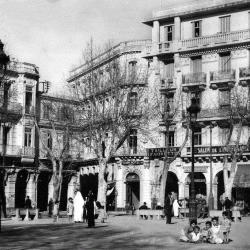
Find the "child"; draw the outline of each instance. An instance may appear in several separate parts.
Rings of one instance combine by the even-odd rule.
[[[185,227],[181,231],[180,241],[183,242],[189,242],[191,238],[190,236],[190,232],[191,234],[194,230],[194,227],[197,226],[197,221],[195,220],[191,220],[190,225],[189,225]]]
[[[221,231],[223,232],[224,239],[224,243],[227,244],[229,243],[228,239],[229,233],[231,229],[231,222],[228,217],[228,213],[225,211],[223,212],[222,213],[223,218],[222,221],[220,223],[221,227]]]
[[[218,223],[218,219],[217,217],[213,217],[212,220],[212,224],[211,231],[212,233],[210,243],[215,244],[219,244],[223,243],[223,240],[219,237],[220,225]]]
[[[67,210],[68,220],[71,221],[72,221],[74,207],[73,203],[73,199],[71,197],[68,199]]]
[[[58,221],[59,215],[59,202],[60,201],[56,200],[54,205],[53,214],[53,222],[54,222]]]
[[[99,209],[99,214],[101,221],[101,223],[104,223],[104,220],[107,219],[107,214],[104,208],[104,206],[100,206]]]
[[[210,242],[212,234],[211,229],[212,225],[211,221],[207,221],[205,224],[205,228],[203,229],[202,230],[201,235],[204,243],[206,243]]]
[[[193,230],[194,231],[190,233],[190,242],[195,243],[199,243],[201,242],[201,238],[200,227],[198,226],[194,226]]]

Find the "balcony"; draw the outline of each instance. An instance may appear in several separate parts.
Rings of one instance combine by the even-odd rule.
[[[245,87],[250,86],[250,67],[245,67],[243,68],[239,68],[239,80],[240,80],[239,84],[243,87]]]
[[[248,28],[247,30],[243,30],[226,33],[219,33],[215,35],[210,36],[206,36],[188,39],[182,40],[180,45],[182,49],[182,50],[189,49],[209,47],[219,46],[228,44],[232,44],[242,42],[246,42],[250,40],[250,31]]]
[[[158,44],[158,53],[156,54],[162,54],[170,52],[173,52],[173,42],[165,41],[166,42],[162,42]]]
[[[159,126],[164,126],[176,123],[174,122],[174,118],[175,114],[174,111],[169,110],[171,111],[163,113],[161,119],[159,123]]]
[[[34,157],[35,153],[35,149],[32,147],[24,146],[26,147],[22,147],[22,153],[21,151],[22,156]]]
[[[184,92],[197,91],[203,91],[206,87],[206,73],[200,72],[199,73],[195,73],[187,74],[183,75],[182,80],[182,89]]]
[[[160,92],[164,94],[171,92],[174,92],[176,89],[176,83],[174,81],[173,77],[168,77],[170,78],[163,79],[161,82],[161,87]]]
[[[34,106],[26,106],[25,109],[25,114],[28,115],[34,116],[35,112],[35,110]]]
[[[22,116],[22,107],[20,103],[16,102],[8,102],[7,105],[7,107],[4,107],[3,104],[0,108],[0,118],[2,123],[14,123],[18,121]]]
[[[211,71],[210,74],[210,88],[214,89],[212,90],[221,89],[226,89],[233,88],[235,84],[236,81],[235,76],[235,70],[233,69],[229,70],[225,70]]]
[[[24,157],[22,156],[34,157],[35,153],[35,151],[33,147],[23,147],[16,145],[6,145],[5,148],[5,156],[15,156]],[[0,145],[0,154],[3,155],[3,145]]]
[[[223,126],[227,126],[229,120],[231,115],[232,115],[231,106],[221,106],[220,108],[214,109],[203,109],[198,113],[197,118],[197,126],[202,127],[203,127],[207,126],[211,124],[211,121],[214,125]],[[185,120],[187,119],[187,115],[188,115],[186,110],[183,110],[182,115],[182,119]]]

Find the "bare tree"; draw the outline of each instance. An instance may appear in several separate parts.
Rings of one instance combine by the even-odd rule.
[[[250,145],[250,141],[246,135],[244,134],[248,134],[248,129],[247,125],[249,120],[249,99],[246,92],[240,86],[236,86],[231,90],[230,97],[231,101],[230,105],[226,108],[224,113],[226,117],[228,124],[228,133],[227,140],[225,144],[225,155],[223,161],[223,172],[225,192],[227,196],[231,199],[233,185],[236,177],[237,169],[238,168],[237,163],[241,158],[243,153],[248,149]],[[229,158],[231,161],[231,166],[229,169]]]
[[[53,200],[60,202],[61,194],[61,189],[63,178],[63,173],[68,169],[65,169],[65,162],[72,162],[73,159],[70,155],[70,146],[72,149],[73,144],[72,140],[72,134],[75,128],[73,124],[74,124],[74,111],[72,107],[72,102],[64,97],[52,97],[46,98],[40,97],[41,99],[40,108],[37,112],[37,116],[35,122],[36,129],[40,142],[40,158],[42,155],[51,161],[53,177]]]
[[[148,82],[147,61],[145,67],[133,61],[129,64],[126,55],[123,55],[124,50],[117,46],[105,45],[103,51],[100,55],[100,50],[95,50],[91,41],[87,48],[83,54],[85,63],[82,73],[83,77],[71,84],[73,97],[76,100],[81,104],[76,106],[81,130],[77,137],[80,142],[91,149],[94,158],[98,159],[99,168],[98,183],[98,199],[101,203],[106,204],[106,197],[107,185],[105,177],[106,167],[119,148],[123,145],[130,133],[134,130],[138,131],[147,125],[149,113],[149,104],[147,98],[147,86]],[[129,155],[133,143],[133,141],[129,141],[130,145],[126,148]]]

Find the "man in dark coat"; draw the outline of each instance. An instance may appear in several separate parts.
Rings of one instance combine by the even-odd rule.
[[[25,202],[25,208],[30,209],[32,208],[31,203],[31,201],[28,195],[27,198]]]
[[[90,191],[88,195],[87,201],[85,206],[87,210],[87,216],[88,224],[88,228],[94,228],[95,226],[95,219],[94,214],[95,206],[93,193]]]
[[[171,224],[172,211],[173,205],[172,194],[173,193],[169,192],[167,197],[166,198],[165,202],[164,209],[166,216],[166,224]]]

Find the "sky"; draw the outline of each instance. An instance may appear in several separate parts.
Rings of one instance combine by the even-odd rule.
[[[94,44],[100,46],[110,40],[116,44],[122,41],[146,39],[151,39],[151,28],[141,22],[147,18],[152,17],[152,10],[165,9],[174,5],[187,4],[200,0],[92,0],[0,0],[0,38],[6,46],[6,53],[22,62],[27,62],[35,64],[39,67],[41,81],[47,80],[52,82],[53,87],[59,88],[68,76],[70,68],[74,65],[79,65],[86,44],[92,36]]]

